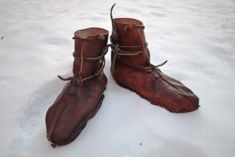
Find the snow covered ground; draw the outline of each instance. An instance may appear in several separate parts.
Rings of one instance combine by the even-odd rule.
[[[57,78],[57,74],[71,74],[73,45],[72,34],[78,29],[93,26],[103,27],[111,31],[111,25],[109,17],[109,10],[114,1],[89,0],[0,0],[0,157],[65,157],[162,157],[230,157],[235,156],[235,41],[235,0],[133,0],[117,1],[117,5],[114,10],[114,17],[133,17],[142,20],[146,27],[145,31],[152,57],[152,62],[156,64],[168,59],[168,63],[160,68],[166,73],[180,80],[194,91],[200,98],[201,108],[195,112],[183,114],[173,114],[162,108],[154,106],[130,91],[120,87],[114,83],[109,71],[110,65],[110,53],[106,57],[107,63],[105,71],[109,81],[102,107],[97,114],[88,124],[79,137],[72,144],[54,149],[50,145],[46,138],[44,117],[47,110],[63,87],[64,83]]]

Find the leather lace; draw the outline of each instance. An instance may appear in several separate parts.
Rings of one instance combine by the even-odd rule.
[[[112,44],[111,46],[113,54],[113,61],[111,67],[111,72],[113,73],[115,69],[116,60],[118,60],[127,65],[138,70],[144,71],[150,73],[154,72],[154,71],[158,73],[159,75],[157,76],[161,76],[162,75],[158,72],[161,70],[155,70],[159,67],[162,66],[167,63],[167,60],[160,64],[156,65],[152,65],[150,62],[150,60],[148,60],[148,65],[150,66],[145,66],[137,64],[131,63],[123,58],[121,57],[124,56],[136,56],[142,53],[146,53],[146,52],[142,50],[141,52],[140,48],[141,50],[141,46],[125,46],[117,44]],[[147,42],[144,47],[146,50],[147,48]],[[139,49],[139,50],[137,49],[138,47]]]
[[[78,74],[73,76],[67,77],[65,78],[59,75],[58,76],[61,80],[66,81],[70,81],[74,84],[76,85],[80,85],[83,82],[93,78],[97,76],[103,71],[105,64],[105,55],[107,54],[109,45],[106,45],[103,50],[102,54],[96,57],[84,57],[83,55],[85,44],[91,40],[87,39],[83,39],[83,42],[80,54],[79,56],[77,52],[74,52],[73,55],[74,59],[75,58],[74,62],[76,62],[80,64],[80,66]],[[84,61],[99,61],[99,65],[95,73],[89,76],[81,78],[81,73],[83,69]],[[73,39],[76,39],[80,37],[78,37],[73,37]],[[99,37],[96,38],[99,39]],[[101,37],[100,39],[102,39]]]

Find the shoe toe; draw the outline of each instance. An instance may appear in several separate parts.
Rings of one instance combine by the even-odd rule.
[[[171,99],[169,106],[170,106],[169,108],[171,112],[176,112],[180,113],[185,112],[190,112],[198,109],[199,107],[199,99],[190,89],[180,82],[176,80],[172,79],[169,79],[166,81],[168,85],[166,90],[168,90],[168,93],[171,97],[168,98]]]

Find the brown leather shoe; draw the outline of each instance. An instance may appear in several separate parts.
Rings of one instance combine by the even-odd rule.
[[[113,4],[110,14],[112,22],[112,27],[113,27],[111,39],[112,45],[112,63],[111,72],[114,79],[120,86],[127,88],[135,92],[152,103],[152,104],[160,106],[165,108],[171,112],[188,112],[193,111],[198,109],[199,105],[199,99],[190,89],[186,87],[180,82],[164,74],[158,67],[166,63],[166,62],[157,66],[152,65],[150,62],[150,55],[145,38],[144,33],[144,26],[142,22],[138,20],[131,18],[115,18],[114,20],[112,16]]]
[[[107,47],[108,31],[104,29],[100,28],[89,28],[81,30],[74,32],[75,46],[73,70],[73,76],[68,78],[62,78],[60,75],[59,78],[65,81],[69,81],[65,86],[61,93],[57,98],[52,106],[48,110],[46,114],[46,122],[47,134],[48,140],[52,142],[52,146],[60,145],[64,145],[69,143],[73,141],[80,133],[85,126],[88,120],[94,116],[100,107],[104,97],[103,93],[106,87],[107,79],[103,72],[103,70],[105,63],[105,59],[104,57],[107,52]]]

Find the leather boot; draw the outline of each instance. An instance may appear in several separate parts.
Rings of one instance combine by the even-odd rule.
[[[59,78],[65,81],[68,81],[64,88],[57,98],[52,106],[48,110],[46,114],[46,122],[47,136],[48,140],[52,142],[52,146],[63,145],[67,144],[71,142],[79,135],[82,130],[86,125],[87,121],[95,115],[100,107],[104,97],[103,93],[106,87],[107,79],[103,71],[105,63],[105,59],[104,57],[107,52],[107,47],[108,31],[104,29],[100,28],[86,28],[88,29],[79,30],[74,33],[75,45],[74,59],[73,70],[73,77],[63,78],[60,75]]]
[[[199,105],[199,99],[190,89],[185,86],[179,81],[165,74],[158,68],[166,63],[166,62],[156,66],[150,63],[150,55],[145,38],[144,31],[144,26],[142,22],[136,19],[130,18],[117,18],[113,19],[112,15],[113,5],[111,9],[110,13],[112,24],[112,33],[111,37],[112,47],[112,55],[111,59],[112,61],[111,72],[114,79],[119,85],[135,92],[153,104],[160,106],[165,108],[171,112],[188,112],[193,111],[198,109]]]

